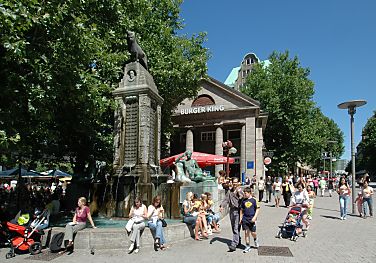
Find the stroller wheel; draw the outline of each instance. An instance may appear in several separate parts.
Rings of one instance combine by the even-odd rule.
[[[14,252],[8,252],[5,257],[7,258],[5,259],[9,259],[15,256]]]
[[[30,244],[29,251],[32,255],[40,254],[38,253],[40,253],[42,248],[42,244],[40,242],[37,242],[33,243],[31,246]]]
[[[276,238],[277,238],[281,239],[282,237],[282,232],[281,231],[277,234]]]

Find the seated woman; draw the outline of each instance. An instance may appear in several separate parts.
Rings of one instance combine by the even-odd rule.
[[[198,212],[193,212],[193,204],[192,202],[194,194],[191,192],[187,192],[186,197],[182,205],[182,208],[183,222],[187,224],[188,225],[192,226],[194,229],[195,240],[200,240],[199,237],[199,231],[201,224],[202,226],[202,221],[201,217],[198,217]]]
[[[206,240],[208,237],[208,230],[207,232],[208,226],[207,228],[206,211],[205,202],[201,199],[202,200],[198,199],[198,198],[196,194],[194,194],[192,202],[192,207],[193,215],[197,216],[199,220],[197,220],[201,223],[199,225],[201,232],[201,236],[205,238]],[[197,239],[196,237],[196,240],[200,240],[199,238]]]
[[[94,223],[91,216],[89,207],[85,205],[87,202],[85,197],[80,197],[78,200],[78,206],[75,211],[74,218],[73,216],[73,221],[67,224],[65,228],[64,241],[68,241],[68,243],[66,249],[72,249],[73,247],[73,235],[79,231],[84,229],[85,227],[86,229],[86,224],[87,218],[94,229],[97,228],[94,224]]]
[[[164,209],[162,205],[161,204],[161,200],[160,196],[155,196],[152,201],[152,205],[149,205],[147,213],[147,218],[149,218],[148,225],[150,229],[154,232],[155,232],[154,249],[156,251],[157,251],[159,247],[161,250],[165,250],[167,248],[165,244],[165,240],[163,230],[161,218],[162,220],[164,217]]]
[[[305,225],[306,225],[306,229],[308,229],[310,224],[308,219],[307,216],[307,209],[309,206],[310,199],[308,193],[304,188],[302,183],[299,182],[296,186],[297,188],[292,197],[292,198],[291,202],[292,206],[300,206],[303,208],[302,213],[302,220]]]
[[[139,253],[140,243],[140,236],[145,227],[144,219],[147,219],[147,210],[146,206],[142,203],[141,199],[137,197],[134,201],[134,203],[131,209],[129,214],[130,222],[132,223],[131,230],[131,234],[130,238],[131,244],[129,248],[129,253],[131,253],[134,249],[135,253]]]

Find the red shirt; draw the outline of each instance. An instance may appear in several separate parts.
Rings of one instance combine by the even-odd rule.
[[[80,223],[86,223],[87,218],[89,213],[90,213],[90,211],[89,207],[85,206],[80,210],[79,208],[76,208],[76,221]]]

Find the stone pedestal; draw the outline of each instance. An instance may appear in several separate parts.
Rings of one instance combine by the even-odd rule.
[[[172,183],[162,183],[159,188],[158,190],[159,190],[157,194],[161,196],[163,201],[163,206],[165,210],[165,216],[168,218],[172,218],[176,219],[181,218],[180,207],[180,201],[179,203],[180,198],[181,186],[184,184],[181,182],[176,182]]]
[[[131,189],[136,192],[130,193],[125,193],[116,197],[116,202],[123,201],[124,205],[124,210],[128,211],[133,202],[134,196],[136,195],[141,197],[145,204],[151,204],[153,185],[151,182],[151,174],[155,174],[160,171],[159,163],[160,157],[161,115],[161,106],[163,99],[159,96],[157,88],[151,75],[139,62],[131,62],[125,66],[124,75],[117,89],[113,91],[117,107],[115,114],[114,139],[114,176],[128,177],[135,178],[134,180],[124,180],[132,184]],[[126,195],[131,196],[132,201],[126,202]]]

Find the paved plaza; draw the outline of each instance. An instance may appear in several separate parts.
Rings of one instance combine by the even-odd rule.
[[[210,236],[209,240],[197,241],[190,239],[170,244],[168,250],[155,252],[150,246],[141,248],[138,254],[127,254],[127,246],[123,249],[95,250],[95,254],[91,255],[89,250],[76,250],[72,255],[63,255],[52,260],[52,262],[85,262],[96,263],[109,262],[113,263],[120,262],[227,262],[355,262],[376,262],[376,221],[374,217],[365,219],[351,215],[344,221],[339,220],[339,211],[338,197],[336,193],[331,197],[316,197],[315,206],[311,227],[306,238],[300,238],[295,242],[285,239],[274,238],[278,231],[278,225],[280,225],[287,213],[287,208],[275,208],[270,204],[262,203],[257,228],[259,239],[261,246],[269,246],[288,247],[292,253],[293,257],[271,256],[262,256],[254,249],[245,255],[240,248],[234,252],[228,252],[228,244],[232,236],[228,216],[221,221],[222,233]],[[5,260],[6,249],[0,249],[1,262],[39,262],[30,259],[30,255],[17,255],[14,259]]]

